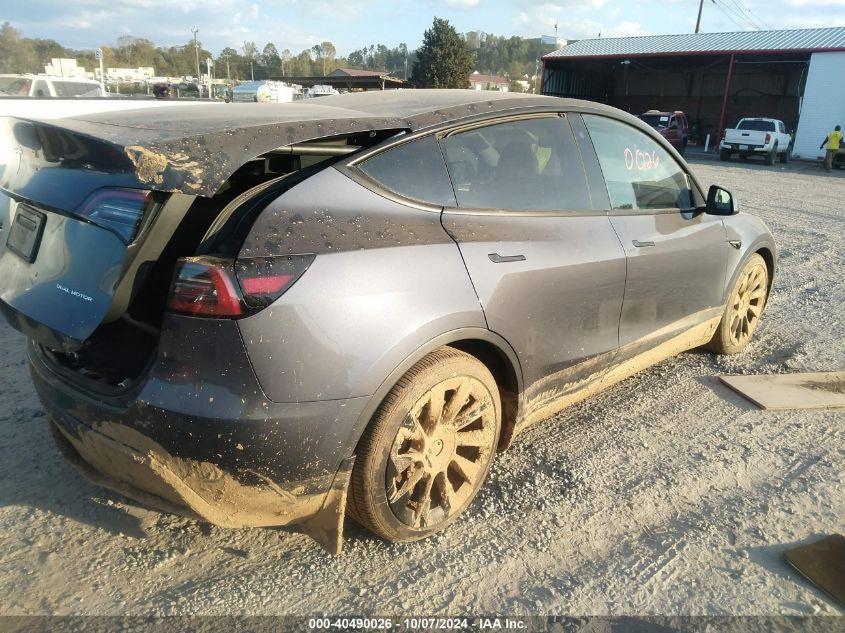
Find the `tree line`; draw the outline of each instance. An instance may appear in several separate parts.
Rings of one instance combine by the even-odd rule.
[[[198,42],[196,48],[192,38],[181,45],[157,46],[149,39],[123,35],[112,45],[103,46],[104,67],[127,67],[152,66],[158,76],[180,77],[197,75],[196,60],[198,52],[202,73],[206,72],[205,60],[213,58],[214,77],[229,77],[233,80],[262,79],[283,76],[315,76],[327,74],[339,67],[385,71],[399,78],[409,78],[417,85],[427,87],[467,87],[466,77],[474,70],[487,74],[509,75],[514,80],[533,75],[537,59],[552,48],[541,46],[538,41],[514,37],[485,36],[482,40],[475,31],[462,38],[448,21],[437,18],[425,33],[423,43],[419,50],[410,50],[404,42],[392,48],[380,43],[366,46],[340,57],[331,41],[325,41],[297,53],[269,42],[261,48],[253,41],[245,41],[240,48],[226,47],[215,57]],[[39,73],[51,58],[73,58],[90,73],[100,66],[93,50],[67,48],[52,39],[28,38],[7,22],[0,26],[0,73]]]

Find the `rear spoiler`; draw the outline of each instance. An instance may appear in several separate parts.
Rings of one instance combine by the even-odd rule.
[[[94,189],[104,186],[123,186],[212,197],[237,169],[261,155],[306,142],[359,133],[407,128],[407,122],[389,118],[362,117],[351,119],[316,119],[267,123],[267,116],[252,124],[237,126],[239,111],[217,106],[215,118],[202,119],[203,106],[142,111],[148,125],[155,124],[157,117],[164,117],[161,128],[142,127],[127,116],[141,111],[111,114],[111,119],[119,121],[122,115],[133,125],[71,118],[46,121],[17,118],[0,119],[0,188],[15,195],[65,210],[74,209]],[[218,113],[225,109],[229,120]],[[191,119],[199,114],[200,123]]]

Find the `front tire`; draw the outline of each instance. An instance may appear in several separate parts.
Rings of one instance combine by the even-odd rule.
[[[720,160],[723,161],[730,161],[731,157],[731,151],[726,149],[720,149],[719,156]]]
[[[352,517],[369,530],[390,541],[413,541],[445,529],[469,506],[487,477],[498,442],[501,423],[501,401],[496,381],[486,366],[474,357],[451,347],[444,347],[428,355],[413,366],[396,384],[383,401],[360,440],[350,485],[348,509]]]
[[[793,148],[792,144],[790,143],[786,150],[780,155],[780,162],[785,164],[789,162],[791,157],[791,153]]]
[[[711,340],[705,347],[716,354],[728,355],[737,354],[745,348],[759,323],[759,320],[768,298],[768,271],[765,261],[759,254],[755,253],[748,260],[733,287],[719,324]]]

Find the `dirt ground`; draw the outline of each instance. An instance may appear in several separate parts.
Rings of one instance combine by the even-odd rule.
[[[745,210],[763,216],[780,245],[781,266],[768,311],[753,343],[741,356],[720,358],[695,352],[667,361],[528,430],[511,450],[499,458],[489,481],[467,515],[444,534],[416,544],[390,545],[376,539],[348,520],[344,555],[333,559],[295,529],[220,530],[131,506],[118,496],[88,484],[58,455],[27,373],[22,338],[3,323],[0,329],[0,614],[514,614],[845,614],[781,561],[784,548],[845,528],[845,410],[761,412],[718,383],[717,374],[845,369],[845,171],[827,175],[813,165],[774,166],[698,161],[693,166],[706,185],[716,181],[740,196]]]

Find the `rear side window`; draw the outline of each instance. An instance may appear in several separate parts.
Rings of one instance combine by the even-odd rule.
[[[673,208],[688,209],[693,207],[693,198],[686,174],[680,166],[660,144],[638,129],[621,122],[597,115],[584,115],[583,119],[588,129],[600,163],[613,209],[640,209],[644,210]]]
[[[459,207],[481,209],[568,211],[592,209],[592,205],[582,161],[568,122],[564,117],[555,116],[506,122],[449,135],[440,139]]]
[[[80,82],[64,81],[54,81],[53,86],[57,97],[95,96],[99,96],[99,85]]]
[[[403,196],[439,206],[455,206],[455,197],[437,141],[433,136],[426,136],[381,153],[359,164],[358,168],[371,178],[392,191]]]

